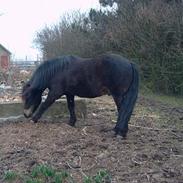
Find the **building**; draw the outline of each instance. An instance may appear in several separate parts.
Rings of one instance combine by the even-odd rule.
[[[0,43],[0,71],[3,70],[8,70],[8,69],[10,65],[10,60],[11,52],[2,45]]]

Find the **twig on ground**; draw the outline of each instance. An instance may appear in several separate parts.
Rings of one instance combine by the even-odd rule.
[[[183,155],[177,155],[173,154],[172,156],[174,157],[178,157],[183,158]]]
[[[84,173],[82,167],[81,169],[81,164],[82,160],[80,156],[79,157],[79,165],[76,167],[71,166],[69,163],[70,162],[66,162],[69,168],[73,170],[79,171],[83,176],[87,177],[88,176]]]
[[[140,128],[149,130],[153,130],[157,131],[155,130],[160,131],[171,131],[171,129],[162,129],[156,128],[146,127],[135,125],[133,125],[129,124],[129,126],[137,128]]]
[[[86,127],[85,126],[82,130],[83,134],[86,135],[87,135],[86,129],[88,128]]]
[[[136,164],[136,165],[140,165],[144,163],[134,160],[136,159],[134,158],[136,157],[132,158],[132,162]]]
[[[75,170],[79,168],[76,168],[72,166],[67,162],[66,162],[68,167],[71,169]]]

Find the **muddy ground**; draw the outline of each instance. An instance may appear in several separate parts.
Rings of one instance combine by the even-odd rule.
[[[130,122],[129,131],[126,141],[119,137],[117,138],[113,137],[113,132],[108,130],[114,127],[116,119],[116,110],[113,102],[110,97],[106,96],[95,99],[87,100],[88,112],[88,117],[84,120],[79,119],[76,128],[71,127],[67,125],[68,118],[58,121],[41,121],[35,124],[25,120],[14,123],[10,121],[0,125],[0,182],[3,182],[3,175],[5,171],[12,170],[23,173],[27,173],[31,171],[33,167],[39,164],[45,163],[57,169],[66,169],[74,178],[78,183],[82,181],[83,174],[88,175],[94,175],[98,170],[103,169],[108,170],[112,178],[112,183],[149,183],[183,183],[183,108],[169,106],[153,100],[140,97],[137,104]]]

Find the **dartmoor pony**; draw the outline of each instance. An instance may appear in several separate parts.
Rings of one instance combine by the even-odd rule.
[[[109,93],[113,98],[117,107],[118,113],[118,117],[116,125],[114,129],[116,135],[126,136],[128,129],[128,122],[132,113],[138,95],[139,75],[137,70],[134,64],[129,62],[127,59],[115,54],[105,54],[94,58],[82,58],[74,56],[65,56],[44,62],[36,69],[31,78],[24,86],[22,92],[22,97],[24,104],[24,114],[26,118],[31,117],[34,122],[37,122],[45,111],[58,99],[63,95],[66,95],[68,107],[70,114],[70,118],[69,125],[74,126],[76,121],[74,97],[75,96],[90,98],[98,97]],[[42,103],[42,94],[46,88],[50,90],[45,101]]]

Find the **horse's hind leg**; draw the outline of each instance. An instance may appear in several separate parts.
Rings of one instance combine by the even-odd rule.
[[[75,111],[75,107],[74,96],[72,95],[66,95],[67,99],[67,103],[70,114],[70,116],[69,125],[74,126],[75,126],[76,118]]]
[[[128,111],[129,109],[130,111],[129,106],[128,107],[125,103],[126,101],[124,100],[124,96],[113,96],[116,106],[117,106],[118,114],[117,122],[115,127],[114,130],[116,134],[116,135],[120,135],[124,137],[126,137],[126,135],[128,131],[128,122],[130,118],[132,112]]]
[[[126,135],[128,131],[128,123],[132,114],[133,110],[134,107],[137,99],[138,93],[139,79],[138,72],[134,64],[130,64],[132,65],[133,75],[131,84],[126,92],[120,92],[123,94],[119,95],[121,97],[114,97],[114,99],[118,108],[118,118],[117,123],[115,127],[115,130],[116,134],[123,135],[121,136],[126,137]]]
[[[135,106],[136,101],[138,92],[138,88],[135,88],[133,91],[133,88],[130,88],[127,94],[124,95],[116,99],[115,100],[118,110],[118,119],[115,128],[116,135],[120,135],[124,137],[126,137],[128,130],[128,123],[132,114],[134,106]]]
[[[123,107],[122,104],[123,100],[123,96],[121,95],[113,95],[113,98],[117,108],[118,113],[117,122],[115,127],[114,130],[116,133],[117,134],[120,132],[118,131],[123,131],[124,128],[123,126],[123,129],[119,130],[120,123],[121,125],[122,123],[122,117],[121,112]]]
[[[119,95],[118,96],[116,95],[112,95],[118,111],[118,114],[120,110],[123,97]]]

